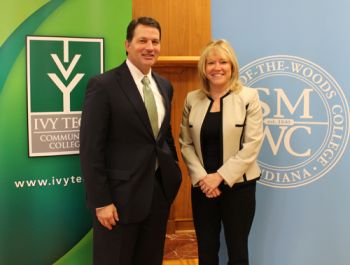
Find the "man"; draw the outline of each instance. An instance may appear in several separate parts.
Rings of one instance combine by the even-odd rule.
[[[80,140],[81,142],[80,155],[88,206],[93,209],[93,259],[95,265],[109,264],[118,265],[161,265],[162,261],[166,227],[170,206],[176,195],[181,181],[181,173],[176,161],[177,157],[170,125],[171,100],[173,91],[170,82],[150,70],[155,63],[160,51],[161,29],[157,21],[146,16],[129,22],[125,44],[127,60],[118,67],[91,79],[88,84],[81,122]]]

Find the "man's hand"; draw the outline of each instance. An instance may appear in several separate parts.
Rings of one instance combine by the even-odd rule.
[[[104,207],[96,208],[96,214],[97,218],[101,224],[103,226],[110,230],[112,230],[112,226],[115,226],[117,221],[119,221],[119,217],[117,211],[117,210],[114,204],[110,204]]]

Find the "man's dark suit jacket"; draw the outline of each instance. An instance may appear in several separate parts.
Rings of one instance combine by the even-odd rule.
[[[87,203],[89,207],[94,208],[105,206],[112,203],[116,205],[121,223],[132,223],[142,221],[148,214],[151,203],[155,178],[155,162],[158,158],[162,186],[169,204],[174,200],[181,182],[181,173],[176,161],[177,157],[170,125],[171,102],[173,91],[170,82],[155,73],[153,75],[162,96],[165,108],[165,116],[156,140],[153,135],[151,126],[144,103],[130,72],[125,62],[118,67],[98,76],[91,78],[88,84],[81,120],[80,139],[80,156],[83,176],[87,197]]]

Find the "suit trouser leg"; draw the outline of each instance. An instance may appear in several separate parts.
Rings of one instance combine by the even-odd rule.
[[[151,210],[147,218],[140,225],[139,236],[136,244],[136,248],[133,265],[161,265],[163,260],[164,246],[168,216],[169,216],[170,205],[166,199],[158,176],[157,180],[155,182],[154,194],[152,202]]]
[[[220,203],[218,198],[210,199],[207,198],[200,189],[196,187],[191,190],[192,203],[192,207],[193,215],[198,247],[199,265],[219,265],[219,259],[218,254],[220,246],[220,234],[221,224],[220,207]]]
[[[248,238],[255,212],[255,200],[256,182],[253,181],[230,188],[226,186],[222,194],[221,203],[222,210],[221,211],[225,237],[229,259],[228,265],[249,265],[248,244]]]
[[[136,240],[138,232],[138,225],[134,224],[121,224],[119,223],[110,230],[102,226],[99,222],[95,216],[93,219],[93,265],[132,265],[132,261],[133,253],[135,248]]]
[[[102,226],[94,216],[93,221],[93,226],[94,230],[93,239],[93,257],[94,265],[161,265],[163,257],[164,245],[167,222],[170,206],[165,197],[161,185],[156,179],[154,185],[154,190],[150,212],[146,219],[139,223],[131,224],[117,224],[111,231]]]

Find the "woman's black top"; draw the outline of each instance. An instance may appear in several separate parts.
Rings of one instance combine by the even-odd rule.
[[[217,171],[221,167],[223,163],[222,138],[222,115],[221,110],[218,112],[210,112],[211,107],[211,103],[209,109],[204,119],[201,130],[201,145],[203,161],[205,170],[209,173],[213,173]]]

